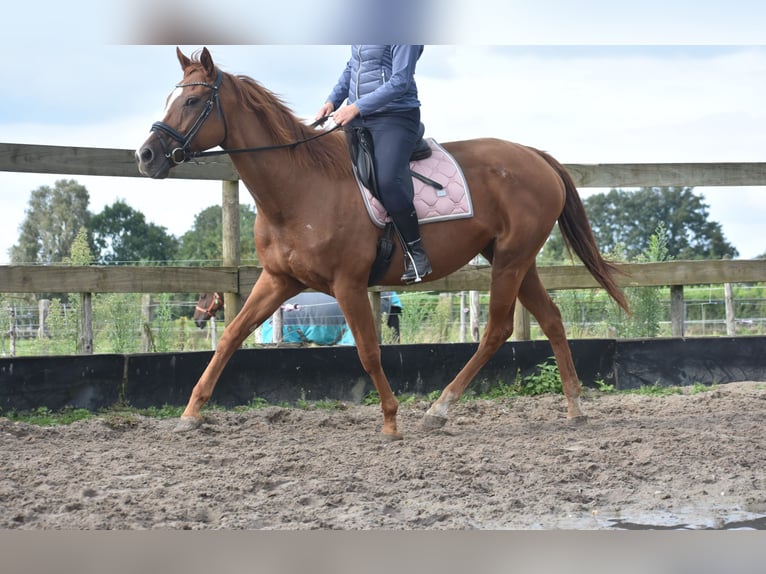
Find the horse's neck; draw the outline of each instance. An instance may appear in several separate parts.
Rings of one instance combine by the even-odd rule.
[[[259,214],[264,214],[275,220],[281,220],[303,207],[313,209],[318,201],[325,206],[341,193],[337,181],[330,182],[321,169],[298,165],[288,157],[292,152],[288,149],[265,150],[241,153],[234,153],[230,155],[233,164],[242,180],[255,200]],[[268,147],[278,144],[262,135],[268,132],[257,122],[243,122],[229,132],[230,137],[226,143],[227,149]],[[334,189],[333,194],[322,193],[322,189]],[[253,134],[262,134],[254,139]]]
[[[287,189],[282,193],[277,192],[280,181],[285,182],[291,181],[283,166],[285,162],[269,160],[266,154],[285,153],[281,151],[267,151],[231,155],[232,162],[242,180],[246,185],[258,208],[259,213],[270,213],[283,211],[287,200],[293,194]]]

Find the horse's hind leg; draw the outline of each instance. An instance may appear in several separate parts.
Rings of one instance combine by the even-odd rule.
[[[549,340],[555,357],[567,402],[567,418],[576,422],[584,422],[587,418],[581,410],[580,401],[581,385],[574,364],[559,309],[549,296],[540,279],[534,264],[524,278],[519,293],[519,300],[531,314],[535,316],[543,332]]]
[[[208,401],[227,362],[253,330],[270,316],[282,302],[302,291],[303,287],[293,280],[277,278],[264,271],[259,278],[240,311],[225,329],[219,341],[213,356],[199,380],[194,387],[185,410],[175,431],[181,432],[198,428],[202,421],[200,410]]]
[[[422,425],[427,429],[441,428],[446,422],[449,407],[461,397],[467,387],[486,363],[512,334],[515,301],[519,287],[519,278],[518,267],[507,265],[500,270],[494,267],[490,291],[489,314],[487,325],[477,350],[463,368],[443,391],[439,398],[427,411]]]

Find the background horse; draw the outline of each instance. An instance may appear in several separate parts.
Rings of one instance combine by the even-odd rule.
[[[140,172],[153,178],[165,178],[174,166],[219,145],[229,155],[239,175],[256,202],[255,244],[263,270],[243,307],[223,333],[213,357],[193,389],[177,430],[196,429],[203,421],[199,410],[210,398],[225,365],[247,336],[286,300],[309,288],[335,296],[354,335],[361,364],[373,381],[381,400],[384,436],[402,438],[397,426],[398,403],[383,372],[375,325],[366,289],[382,230],[371,223],[354,177],[344,134],[304,125],[276,96],[250,77],[225,73],[217,67],[206,47],[193,59],[176,50],[184,76],[167,102],[164,120],[154,123],[150,136],[135,153]],[[627,311],[626,299],[614,280],[615,268],[601,258],[581,200],[572,179],[560,163],[545,152],[503,140],[486,138],[442,144],[458,160],[472,195],[474,217],[423,225],[422,238],[434,271],[425,281],[439,279],[461,268],[480,252],[492,265],[488,322],[476,352],[427,411],[423,426],[436,429],[446,423],[450,405],[457,401],[478,372],[512,333],[516,298],[534,315],[551,344],[561,377],[570,420],[584,420],[579,400],[581,389],[558,308],[550,299],[538,275],[535,259],[557,220],[564,239],[607,293]],[[395,249],[390,267],[377,282],[384,285],[399,285],[403,267],[402,249]]]
[[[326,345],[356,345],[352,335],[338,303],[333,297],[319,292],[303,292],[289,299],[281,306],[283,310],[283,325],[282,342],[291,343]],[[223,308],[224,298],[223,293],[200,293],[195,309],[193,320],[200,329]],[[386,325],[391,329],[393,342],[399,342],[401,303],[396,293],[384,291],[381,295],[381,311],[386,317]],[[273,342],[272,320],[268,319],[261,327],[261,340],[264,344]]]
[[[192,318],[198,328],[202,329],[210,319],[216,316],[219,311],[223,309],[224,305],[224,297],[223,292],[216,292],[212,293],[203,293],[199,294],[198,298]]]

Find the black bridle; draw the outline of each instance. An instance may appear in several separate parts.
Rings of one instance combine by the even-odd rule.
[[[341,127],[337,125],[330,129],[301,140],[285,144],[267,146],[192,152],[189,147],[214,108],[217,108],[218,112],[224,123],[224,141],[229,133],[225,117],[222,112],[219,96],[219,89],[223,81],[223,73],[219,69],[214,84],[206,82],[193,82],[177,84],[175,88],[182,88],[192,86],[203,86],[211,89],[211,93],[201,113],[188,132],[184,135],[162,121],[155,122],[151,127],[151,131],[164,134],[174,141],[180,143],[180,147],[169,149],[164,139],[159,138],[167,160],[175,165],[181,164],[189,160],[207,156],[211,156],[236,153],[253,152],[292,148],[300,144],[308,142],[328,134]],[[329,115],[314,122],[310,127],[315,127],[323,125]]]
[[[223,80],[223,74],[219,69],[216,80],[213,84],[206,82],[193,82],[177,84],[175,88],[181,88],[198,85],[210,88],[211,93],[201,113],[186,135],[179,132],[162,121],[154,122],[150,131],[163,133],[182,146],[170,150],[166,147],[164,139],[160,138],[165,154],[166,159],[176,165],[183,163],[193,156],[193,152],[190,152],[189,147],[213,109],[217,108],[219,115],[224,120],[224,128],[227,133],[226,123],[220,107],[219,90]]]

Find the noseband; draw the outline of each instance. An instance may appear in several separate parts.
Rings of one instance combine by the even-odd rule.
[[[221,111],[219,96],[219,89],[223,80],[223,74],[219,69],[216,80],[213,84],[205,82],[193,82],[177,84],[175,88],[181,88],[198,85],[210,88],[211,93],[201,113],[188,132],[184,135],[160,120],[151,126],[151,131],[165,134],[172,140],[182,145],[169,151],[163,138],[159,138],[165,153],[166,159],[176,165],[183,163],[192,157],[189,147],[215,106],[218,110],[219,116],[223,119],[226,132],[225,118]]]
[[[213,317],[218,310],[222,307],[223,303],[219,294],[216,291],[213,295],[210,305],[206,308],[200,307],[198,304],[195,308],[196,311],[200,311],[206,314],[208,319]]]

